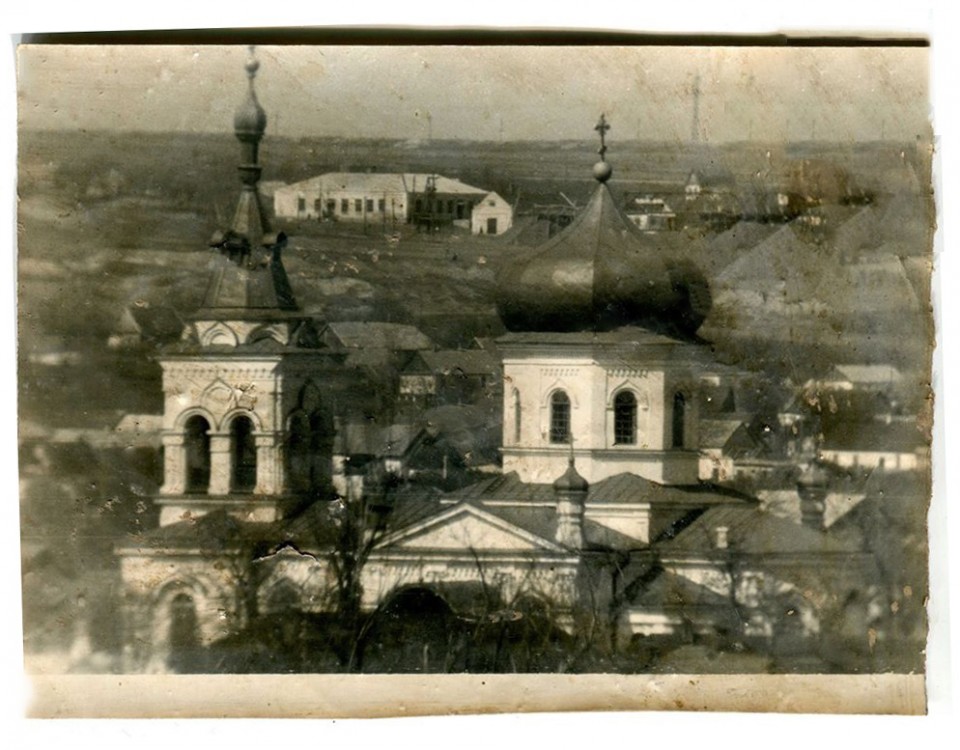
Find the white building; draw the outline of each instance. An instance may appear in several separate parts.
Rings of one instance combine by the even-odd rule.
[[[495,192],[490,192],[479,202],[474,206],[471,218],[471,230],[472,234],[498,235],[504,233],[512,227],[513,219],[513,207]]]
[[[275,217],[289,219],[323,219],[393,225],[407,223],[428,215],[439,223],[470,222],[473,208],[489,195],[487,191],[441,175],[425,173],[371,173],[337,172],[322,175],[276,189],[273,196]]]

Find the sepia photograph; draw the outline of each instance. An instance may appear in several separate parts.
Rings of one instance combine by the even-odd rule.
[[[847,703],[803,704],[809,711],[923,713],[929,594],[927,515],[931,497],[934,319],[931,297],[935,211],[928,43],[920,38],[792,43],[560,43],[453,43],[400,37],[400,43],[255,44],[27,43],[17,47],[17,365],[23,656],[27,675],[52,687],[105,676],[157,679],[195,693],[284,676],[365,675],[373,695],[385,676],[416,675],[420,686],[450,685],[445,676],[495,676],[505,692],[532,679],[576,677],[591,696],[604,695],[607,675],[670,684],[742,679],[744,685],[834,685]],[[756,696],[741,704],[718,701],[723,710],[764,710]]]

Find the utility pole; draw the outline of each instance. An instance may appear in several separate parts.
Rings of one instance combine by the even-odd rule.
[[[699,144],[701,140],[700,111],[700,97],[701,93],[700,84],[700,75],[698,71],[695,77],[692,91],[693,97],[693,107],[691,129],[691,140],[693,144]]]

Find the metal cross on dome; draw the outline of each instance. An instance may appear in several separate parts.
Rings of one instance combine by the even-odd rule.
[[[253,81],[260,66],[259,61],[256,56],[256,45],[248,45],[248,59],[245,67],[251,87],[253,85]]]
[[[607,121],[606,122],[605,114],[601,114],[598,124],[594,128],[600,135],[600,147],[598,151],[601,161],[605,161],[605,154],[607,150],[605,143],[605,138],[606,132],[610,130],[611,127]]]

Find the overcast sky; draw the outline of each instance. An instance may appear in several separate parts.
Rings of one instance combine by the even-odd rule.
[[[258,47],[261,66],[256,89],[269,118],[268,134],[426,138],[431,124],[433,137],[490,140],[504,140],[589,138],[599,113],[605,112],[613,127],[609,138],[690,139],[693,114],[693,89],[699,76],[701,127],[707,141],[806,139],[853,140],[914,137],[928,132],[927,52],[925,48],[474,47]],[[244,95],[246,47],[205,46],[24,46],[19,49],[20,122],[22,127],[224,132],[231,127],[232,112]]]

